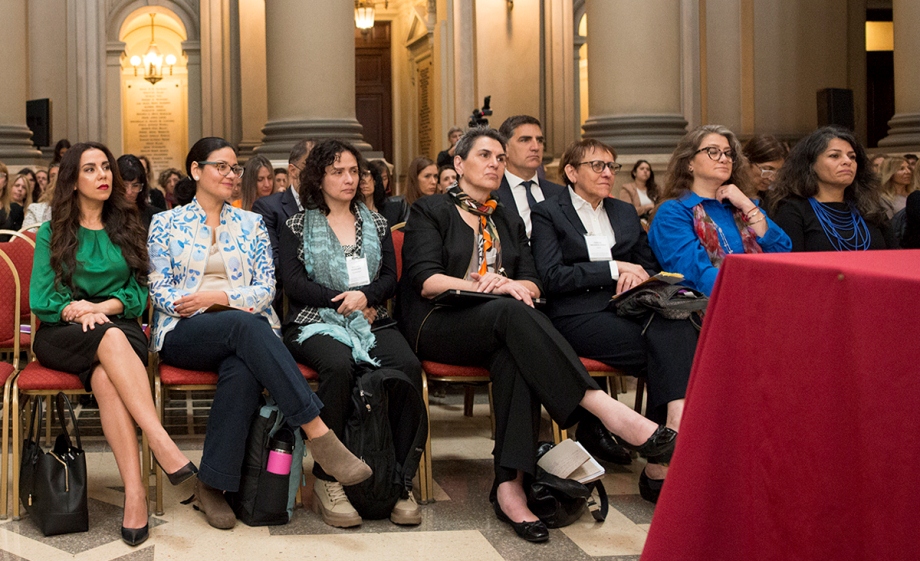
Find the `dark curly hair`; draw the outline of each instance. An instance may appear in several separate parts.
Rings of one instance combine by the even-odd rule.
[[[77,187],[79,182],[82,156],[87,150],[100,150],[106,155],[112,175],[111,195],[103,204],[102,220],[106,232],[113,244],[119,248],[131,272],[141,285],[146,285],[148,266],[146,231],[139,216],[137,208],[126,199],[124,185],[113,155],[105,145],[95,142],[75,143],[63,156],[51,204],[52,209],[50,254],[50,266],[55,272],[55,286],[68,288],[74,294],[73,274],[77,267],[76,258],[81,212],[81,207]]]
[[[881,201],[878,175],[873,172],[872,166],[865,149],[851,132],[839,126],[826,126],[818,129],[798,142],[793,148],[778,174],[773,188],[767,195],[767,209],[769,214],[773,214],[783,200],[790,198],[808,199],[818,194],[818,176],[814,169],[814,165],[819,157],[827,148],[832,139],[840,139],[850,144],[856,155],[856,174],[854,180],[844,191],[844,199],[853,203],[864,219],[880,227],[887,220]]]
[[[341,154],[348,151],[355,157],[359,169],[358,175],[355,179],[355,194],[350,203],[350,209],[353,214],[357,211],[357,202],[364,200],[359,185],[360,175],[366,168],[367,164],[357,149],[349,143],[334,139],[319,141],[310,152],[301,171],[299,191],[301,202],[305,209],[320,209],[324,215],[328,215],[330,210],[322,192],[322,183],[326,175],[326,168],[340,160]]]

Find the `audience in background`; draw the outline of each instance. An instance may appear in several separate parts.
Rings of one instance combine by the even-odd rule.
[[[10,179],[7,179],[6,185],[0,194],[0,229],[18,231],[23,225],[25,212],[31,202],[31,191],[28,187],[28,175],[20,173]],[[0,236],[0,241],[4,241],[8,236]]]
[[[182,174],[178,169],[172,168],[168,168],[159,174],[158,181],[160,189],[155,189],[151,186],[149,199],[150,203],[159,208],[170,209],[177,205],[177,199],[175,193],[176,184],[182,178]]]
[[[641,159],[636,161],[630,173],[633,181],[622,186],[619,195],[619,199],[633,205],[640,219],[647,221],[648,217],[658,201],[659,190],[650,162]]]
[[[405,199],[410,208],[420,198],[432,195],[437,192],[438,182],[438,175],[437,166],[428,158],[421,156],[414,159],[409,165],[407,172]]]
[[[882,153],[868,156],[871,162],[871,168],[874,173],[879,174],[881,173],[881,166],[884,161],[888,156]]]
[[[896,213],[905,207],[907,195],[915,189],[913,182],[913,171],[908,161],[902,157],[889,157],[883,162],[879,173],[882,199],[886,214],[889,219]]]
[[[60,139],[55,145],[53,152],[52,159],[51,163],[52,165],[60,163],[64,155],[71,146],[70,142],[66,139]]]
[[[369,162],[368,167],[371,171],[375,184],[375,202],[377,199],[379,189],[384,192],[385,197],[382,203],[376,203],[378,212],[384,216],[391,227],[406,221],[409,213],[409,205],[404,196],[397,195],[393,196],[388,196],[387,186],[390,175],[390,171],[386,162],[379,160]]]
[[[252,210],[253,203],[260,198],[269,196],[273,193],[274,185],[273,169],[270,160],[262,155],[255,155],[246,162],[242,178],[242,210]]]
[[[274,183],[273,192],[277,193],[285,190],[289,187],[288,170],[285,168],[274,168]]]
[[[141,161],[133,155],[127,154],[117,158],[117,168],[125,188],[125,199],[137,208],[144,228],[148,230],[153,215],[166,209],[148,203],[149,183]]]
[[[463,134],[463,129],[459,127],[455,126],[448,129],[448,135],[449,147],[443,151],[439,152],[436,158],[436,163],[438,167],[452,165],[455,152],[456,143]]]
[[[763,200],[775,180],[776,174],[782,166],[789,151],[786,145],[770,135],[754,135],[744,146],[743,151],[748,163],[748,189],[745,194],[751,198],[756,198]]]
[[[441,166],[438,170],[438,193],[445,193],[457,180],[457,174],[452,165],[447,166]]]

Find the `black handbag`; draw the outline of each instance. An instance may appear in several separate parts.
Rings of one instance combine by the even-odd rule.
[[[60,391],[56,396],[58,414],[61,430],[56,439],[53,449],[47,453],[42,450],[39,443],[43,431],[42,398],[35,397],[28,433],[23,443],[20,471],[20,498],[31,519],[45,536],[88,531],[89,527],[87,492],[87,475],[86,460],[81,442],[78,425],[70,400]],[[77,447],[73,446],[65,423],[64,403],[73,422],[73,428]],[[37,431],[33,432],[36,416],[38,417]]]
[[[608,498],[605,489],[600,479],[584,484],[572,479],[560,478],[537,467],[535,476],[526,490],[529,509],[549,528],[561,528],[569,525],[580,519],[586,508],[590,511],[595,521],[601,522],[605,520],[609,509]],[[541,443],[538,453],[538,457],[554,446],[550,443]]]
[[[668,319],[686,319],[698,314],[704,313],[708,305],[708,297],[697,291],[677,284],[655,284],[637,290],[625,297],[612,301],[618,316],[625,317],[644,317],[650,310]]]

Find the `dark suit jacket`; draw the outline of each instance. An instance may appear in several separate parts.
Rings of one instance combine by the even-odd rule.
[[[415,350],[418,332],[428,314],[434,307],[431,301],[421,296],[422,286],[427,279],[436,274],[444,274],[458,278],[466,277],[473,252],[475,239],[474,232],[460,216],[449,195],[438,194],[420,198],[413,204],[409,219],[404,229],[405,234],[402,252],[403,266],[398,293],[397,310],[400,326],[411,347]],[[542,287],[534,265],[523,223],[515,213],[500,205],[491,215],[499,233],[502,255],[502,264],[508,277],[517,280],[529,280]]]
[[[512,191],[506,176],[503,176],[501,184],[497,192],[497,196],[500,202],[511,210],[515,211],[520,216],[520,212],[517,206]],[[553,198],[559,194],[567,191],[566,187],[541,178],[539,183],[545,199]]]
[[[607,306],[616,289],[616,282],[612,279],[608,262],[590,262],[585,239],[587,232],[572,203],[568,188],[564,192],[533,207],[532,212],[533,229],[531,236],[531,246],[536,266],[543,283],[548,303],[544,311],[552,318],[601,311]],[[660,267],[647,241],[646,234],[632,205],[613,198],[605,198],[602,203],[613,227],[616,243],[611,249],[612,259],[639,264],[651,274],[659,273]]]
[[[253,205],[252,211],[262,215],[272,245],[273,259],[276,271],[276,277],[280,278],[277,273],[279,262],[279,242],[286,220],[299,211],[295,197],[290,188],[285,191],[257,199]]]
[[[282,232],[288,219],[299,211],[291,186],[285,191],[257,199],[253,205],[252,211],[262,216],[270,238],[276,282],[276,294],[272,305],[279,317],[283,317],[283,286],[282,277],[279,272],[280,242]]]

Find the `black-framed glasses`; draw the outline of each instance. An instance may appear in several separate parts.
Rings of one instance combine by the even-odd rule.
[[[714,161],[718,162],[721,158],[724,155],[730,163],[735,161],[735,154],[731,149],[723,151],[716,147],[707,147],[700,149],[695,153],[706,152],[709,158]]]
[[[214,165],[219,174],[226,177],[232,171],[238,178],[242,177],[244,169],[242,166],[236,165],[231,166],[231,165],[225,162],[211,161],[200,161],[196,162],[201,166],[206,165]]]
[[[615,174],[622,168],[622,165],[615,162],[607,162],[599,160],[595,160],[593,161],[587,161],[576,164],[577,166],[584,165],[589,165],[595,173],[602,173],[605,167]]]

